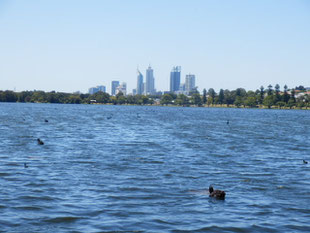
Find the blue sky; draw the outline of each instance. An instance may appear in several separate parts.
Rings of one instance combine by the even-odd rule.
[[[109,91],[112,80],[126,81],[130,93],[136,85],[136,69],[138,65],[145,77],[145,70],[150,62],[154,70],[156,90],[169,90],[169,76],[171,68],[177,65],[182,67],[182,82],[188,73],[196,74],[196,83],[200,91],[204,88],[227,89],[243,88],[254,90],[262,86],[280,84],[281,88],[286,84],[291,87],[298,85],[310,86],[310,1],[306,0],[189,0],[156,0],[151,1],[139,0],[92,0],[88,1],[68,0],[30,0],[24,1],[0,0],[0,90],[41,90],[48,91],[52,90],[70,92],[78,91],[87,92],[88,88],[97,85],[106,85]]]

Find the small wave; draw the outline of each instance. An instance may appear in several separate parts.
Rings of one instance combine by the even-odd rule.
[[[19,199],[30,200],[35,200],[50,201],[55,201],[57,198],[52,197],[48,196],[20,196]]]
[[[14,209],[21,210],[34,211],[38,211],[43,210],[43,208],[36,206],[20,206],[18,207],[14,207]]]
[[[151,164],[164,164],[164,161],[149,160],[142,160],[142,163]]]
[[[3,173],[5,172],[1,173],[0,172],[0,177],[3,176],[10,176],[10,174],[8,173]]]
[[[65,216],[61,217],[58,217],[52,218],[45,220],[45,222],[52,223],[67,223],[74,222],[80,219],[82,219],[81,217]]]

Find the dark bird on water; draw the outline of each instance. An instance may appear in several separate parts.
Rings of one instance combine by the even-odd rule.
[[[229,120],[227,120],[227,125],[229,125]]]
[[[304,160],[303,161],[304,164],[308,164],[308,161]]]
[[[111,119],[112,117],[113,116],[108,116],[107,119]]]
[[[28,168],[28,166],[25,162],[24,164],[24,168]]]
[[[214,197],[218,199],[224,200],[225,198],[226,193],[224,191],[220,190],[214,190],[212,186],[210,186],[209,189],[209,195],[210,197]]]
[[[48,121],[46,118],[45,120],[46,124]]]
[[[37,141],[39,145],[44,145],[44,142],[40,139],[38,137]]]

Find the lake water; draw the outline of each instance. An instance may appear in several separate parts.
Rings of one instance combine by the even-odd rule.
[[[310,232],[310,111],[296,110],[269,110],[161,107],[84,105],[24,104],[0,103],[0,232],[163,232]],[[222,201],[208,197],[207,190],[211,183],[215,189],[226,190],[226,200]],[[44,141],[45,145],[37,145],[37,137]],[[303,164],[303,159],[309,160],[309,164]]]

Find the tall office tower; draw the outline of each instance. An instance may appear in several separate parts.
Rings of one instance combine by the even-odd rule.
[[[180,66],[176,66],[175,68],[174,66],[170,74],[170,92],[175,92],[179,90],[180,84],[181,71],[181,67]]]
[[[102,85],[103,86],[100,86],[89,88],[89,94],[94,94],[100,91],[102,92],[106,92],[106,87]]]
[[[189,93],[189,92],[195,89],[195,75],[191,74],[187,74],[189,75],[186,75],[185,86],[185,90],[187,93],[188,95]]]
[[[120,85],[119,82],[120,81],[112,81],[111,86],[111,95],[114,96],[116,95],[116,88]]]
[[[91,87],[93,88],[89,88],[89,94],[91,94],[91,95],[96,93],[97,91],[98,93],[98,88],[96,87]]]
[[[154,81],[153,70],[149,64],[148,70],[147,68],[146,73],[146,88],[145,93],[148,94],[153,94],[155,91],[154,85]]]
[[[137,76],[137,87],[136,92],[138,95],[142,95],[143,93],[144,87],[143,80],[143,76],[139,70],[137,70],[138,75]]]
[[[97,86],[98,90],[98,91],[105,92],[106,92],[106,87],[102,85],[101,86]]]
[[[127,94],[126,91],[127,93],[126,89],[127,91],[127,86],[125,82],[122,83],[122,84],[116,87],[116,94],[120,93],[121,91],[125,96]]]

